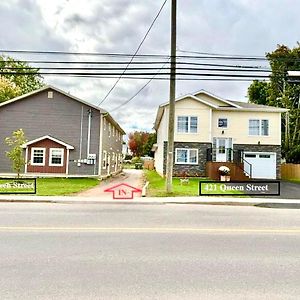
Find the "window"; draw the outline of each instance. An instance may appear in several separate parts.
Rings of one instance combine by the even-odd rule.
[[[114,137],[115,133],[115,128],[116,127],[112,126],[112,134]]]
[[[64,162],[63,157],[64,159],[64,149],[62,148],[50,148],[49,153],[49,166],[63,166]]]
[[[218,121],[218,127],[221,128],[227,128],[228,124],[228,122],[227,118],[219,118]]]
[[[42,166],[46,165],[45,164],[45,148],[32,148],[31,151],[31,165]]]
[[[103,151],[103,155],[102,166],[103,169],[106,169],[107,165],[107,152],[105,151]]]
[[[251,119],[249,121],[249,135],[257,135],[268,136],[269,134],[269,120]]]
[[[111,134],[111,123],[108,123],[108,135],[110,138]]]
[[[193,116],[178,116],[177,119],[177,132],[180,133],[197,133],[198,122],[198,118]]]
[[[177,148],[176,151],[176,164],[198,164],[198,149],[187,149]]]
[[[107,119],[103,118],[103,129],[106,130],[106,120]]]
[[[261,135],[266,136],[270,135],[269,134],[269,121],[267,120],[261,120]]]

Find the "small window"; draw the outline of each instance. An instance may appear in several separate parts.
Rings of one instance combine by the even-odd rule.
[[[245,154],[245,158],[256,158],[256,154]]]
[[[31,151],[31,165],[42,166],[46,165],[45,164],[45,148],[32,148]]]
[[[64,162],[63,160],[64,156],[64,149],[62,148],[50,148],[49,155],[49,166],[63,166]]]
[[[270,158],[271,156],[266,154],[263,154],[259,155],[259,158]]]
[[[106,120],[107,119],[103,118],[103,129],[106,130]]]
[[[221,128],[227,128],[228,126],[228,122],[227,118],[219,118],[218,121],[218,127]]]
[[[260,125],[259,126],[260,122],[261,121],[254,119],[250,119],[249,122],[249,135],[259,135]]]
[[[108,123],[108,135],[110,138],[111,134],[111,123]]]
[[[267,120],[261,120],[261,135],[264,136],[268,136],[269,134],[269,121]]]

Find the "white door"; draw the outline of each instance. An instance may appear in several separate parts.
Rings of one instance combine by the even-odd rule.
[[[244,160],[246,161],[244,164],[245,171],[250,174],[250,170],[252,167],[252,178],[263,179],[276,179],[276,153],[266,152],[267,153],[257,152],[245,152],[244,155]],[[250,166],[249,164],[251,164],[251,168]]]
[[[216,161],[219,162],[224,162],[228,161],[229,156],[229,152],[231,149],[231,139],[229,138],[217,138],[216,141]]]

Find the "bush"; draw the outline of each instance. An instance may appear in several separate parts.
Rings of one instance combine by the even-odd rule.
[[[131,162],[134,164],[139,163],[143,163],[143,162],[140,157],[136,157],[132,158]]]

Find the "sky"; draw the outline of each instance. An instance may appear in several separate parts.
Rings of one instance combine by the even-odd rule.
[[[133,54],[142,40],[163,3],[164,0],[12,0],[0,0],[0,50],[11,50],[54,51],[100,53],[120,53]],[[296,46],[299,39],[300,17],[299,19],[300,0],[177,0],[177,55],[195,55],[180,51],[252,56],[263,56],[267,53],[276,49],[277,44],[284,44],[292,48]],[[100,107],[108,110],[127,133],[137,130],[151,131],[159,104],[164,103],[169,100],[169,81],[153,80],[131,101],[119,109],[113,110],[132,97],[148,81],[144,79],[121,79]],[[93,104],[97,104],[101,102],[117,80],[110,78],[84,78],[45,76],[43,81]],[[225,81],[177,81],[176,86],[176,97],[204,89],[222,98],[240,101],[247,101],[247,89],[251,82]],[[151,54],[170,55],[170,20],[171,0],[168,0],[140,49],[138,54]],[[113,60],[109,57],[46,55],[30,55],[12,54],[15,59],[84,60]]]

